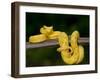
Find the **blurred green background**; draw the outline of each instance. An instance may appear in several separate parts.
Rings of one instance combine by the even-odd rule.
[[[33,35],[40,34],[40,28],[44,25],[49,26],[53,26],[54,30],[58,31],[62,31],[68,33],[66,34],[71,35],[72,32],[76,30],[78,30],[80,34],[80,37],[89,37],[89,15],[81,15],[65,14],[60,14],[38,13],[32,13],[26,12],[26,42],[28,42],[29,38],[29,36]],[[36,48],[32,49],[26,49],[26,67],[43,66],[51,66],[62,65],[66,65],[63,61],[61,57],[60,53],[57,52],[57,50],[58,46],[51,46],[49,47]],[[89,44],[85,45],[84,44],[85,52],[85,57],[81,64],[79,65],[84,64],[89,64]]]

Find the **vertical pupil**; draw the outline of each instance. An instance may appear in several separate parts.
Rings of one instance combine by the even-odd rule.
[[[71,49],[68,49],[69,52],[71,52]]]

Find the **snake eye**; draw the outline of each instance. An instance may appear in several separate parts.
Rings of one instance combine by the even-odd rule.
[[[71,47],[69,47],[68,46],[67,51],[71,56],[73,52],[73,51]]]
[[[71,52],[71,49],[68,49],[68,52]]]

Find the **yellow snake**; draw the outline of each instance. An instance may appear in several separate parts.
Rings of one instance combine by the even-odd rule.
[[[82,61],[84,57],[84,50],[83,46],[79,45],[78,46],[79,32],[78,31],[74,31],[70,37],[70,43],[69,41],[67,33],[59,31],[53,31],[53,27],[51,26],[52,27],[48,27],[44,25],[41,29],[40,27],[40,33],[42,34],[34,35],[29,37],[29,42],[31,43],[35,43],[42,42],[46,40],[53,39],[57,39],[59,44],[60,48],[57,49],[58,52],[61,52],[61,56],[63,60],[66,64],[79,64],[81,61],[82,63]]]

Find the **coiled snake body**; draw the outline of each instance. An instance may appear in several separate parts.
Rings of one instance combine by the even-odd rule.
[[[74,31],[70,37],[70,44],[69,46],[69,41],[68,36],[65,32],[57,31],[53,31],[53,27],[52,26],[50,27],[44,26],[41,28],[40,29],[41,34],[35,35],[29,37],[29,42],[32,43],[36,43],[44,41],[50,39],[57,39],[59,44],[60,48],[57,49],[58,52],[61,52],[61,56],[63,60],[66,64],[79,64],[81,61],[82,63],[82,61],[84,57],[84,50],[83,46],[79,45],[78,46],[79,32],[78,31]]]

